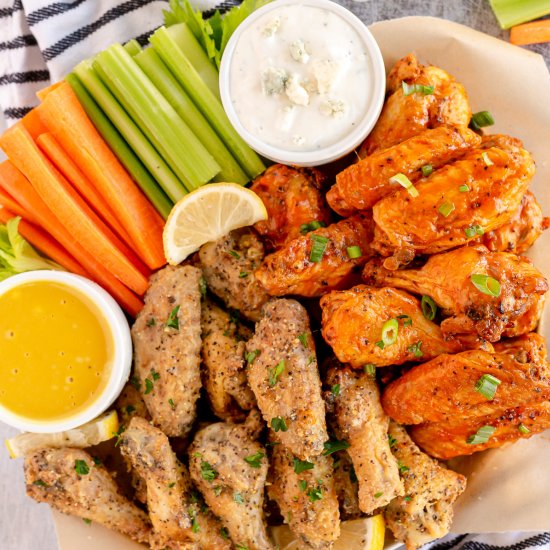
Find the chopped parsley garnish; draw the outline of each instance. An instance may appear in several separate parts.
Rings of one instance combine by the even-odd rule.
[[[248,364],[250,364],[254,363],[255,359],[261,354],[261,351],[259,350],[253,350],[255,351],[248,352],[245,357],[246,360]]]
[[[192,532],[194,533],[198,533],[200,529],[196,514],[193,516],[192,523]]]
[[[244,499],[240,492],[235,492],[233,495],[233,500],[239,504],[244,504]]]
[[[403,500],[407,502],[411,501],[412,499],[413,498],[409,495],[407,495],[403,497]]]
[[[246,278],[248,275],[248,273],[243,271],[242,270],[239,274],[239,278]]]
[[[306,493],[311,502],[314,502],[323,499],[322,488],[319,484],[317,487],[313,487],[309,489]]]
[[[315,355],[311,355],[308,357],[308,361],[307,366],[308,366],[314,362],[316,361],[316,359]]]
[[[149,327],[151,327],[156,325],[156,321],[154,317],[150,317],[146,322],[146,326]]]
[[[168,484],[168,488],[173,488],[176,484],[176,482],[172,482]]]
[[[327,456],[335,452],[349,448],[350,444],[346,441],[342,440],[336,440],[332,441],[328,441],[323,444],[325,450],[321,453],[325,456]]]
[[[407,350],[412,353],[413,353],[416,358],[420,358],[423,357],[423,353],[421,350],[422,345],[422,341],[419,341],[414,344],[408,346]]]
[[[378,492],[373,495],[375,499],[376,498],[381,498],[379,497],[383,496],[384,493],[382,492]]]
[[[285,360],[281,360],[275,367],[269,370],[269,383],[270,387],[274,387],[277,383],[280,376],[284,371],[285,367]]]
[[[251,467],[256,468],[260,468],[261,466],[261,460],[265,457],[265,453],[259,451],[254,454],[246,457],[244,459]]]
[[[77,474],[81,475],[85,475],[89,474],[90,469],[88,465],[85,460],[76,459],[75,461],[75,465],[74,467]]]
[[[336,384],[331,386],[331,392],[335,397],[339,396],[340,392],[340,384]]]
[[[223,526],[220,530],[221,537],[227,540],[229,539],[229,534],[228,530],[224,527]]]
[[[203,460],[201,462],[201,477],[207,481],[211,482],[218,477],[218,473],[213,467],[211,464]]]
[[[248,547],[238,544],[237,543],[235,547],[236,549],[237,550],[249,550]]]
[[[213,486],[213,491],[215,495],[215,496],[219,496],[223,490],[221,486],[215,486],[214,488]]]
[[[171,397],[168,401],[169,404],[172,410],[175,410],[176,406],[176,405],[173,399]]]
[[[307,461],[303,461],[297,458],[294,458],[293,461],[294,470],[296,474],[299,474],[303,472],[303,471],[310,470],[314,468],[314,464],[311,462]]]
[[[146,378],[145,381],[145,390],[144,394],[146,395],[152,392],[154,386],[152,381],[148,378]]]
[[[231,250],[228,252],[233,258],[238,259],[240,259],[241,256],[240,255],[237,251],[233,250]]]
[[[275,417],[271,419],[271,428],[276,432],[280,431],[285,432],[289,429],[288,428],[284,418],[280,417]]]
[[[92,459],[95,465],[99,466],[102,465],[102,461],[97,457],[93,456],[95,457],[92,457]]]
[[[156,380],[160,379],[160,375],[159,373],[154,370],[156,369],[151,369],[150,373],[153,381],[158,381]]]
[[[401,463],[401,461],[398,461],[398,468],[400,473],[405,473],[411,469],[407,466]]]
[[[305,333],[300,333],[297,338],[301,342],[303,346],[307,348],[308,347],[307,342],[307,334]]]
[[[200,280],[199,281],[199,290],[202,297],[205,297],[207,293],[207,284],[205,278],[201,276]]]
[[[113,432],[113,436],[116,437],[115,447],[119,445],[121,442],[122,438],[122,434],[125,430],[126,429],[125,426],[120,426],[118,431],[117,432]]]
[[[90,525],[92,524],[92,520],[88,518],[82,518],[85,524]]]
[[[134,388],[139,391],[141,387],[141,384],[138,379],[137,376],[133,375],[130,380],[131,383]]]
[[[389,446],[391,449],[395,448],[398,442],[397,439],[390,434],[388,434],[388,442]]]
[[[33,485],[46,488],[50,486],[49,485],[43,481],[39,479],[33,482]]]
[[[303,480],[299,480],[298,484],[301,491],[304,492],[307,488],[307,481]]]
[[[180,309],[180,305],[178,305],[173,308],[166,322],[166,328],[172,328],[178,330],[179,330],[179,322],[178,313]]]
[[[131,415],[137,409],[132,405],[127,405],[125,409],[125,411],[127,415]]]

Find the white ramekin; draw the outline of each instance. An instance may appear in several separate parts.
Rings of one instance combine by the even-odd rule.
[[[59,283],[69,287],[89,300],[95,305],[103,316],[110,331],[113,343],[113,357],[111,374],[101,393],[97,396],[96,400],[85,409],[76,414],[67,416],[60,420],[40,421],[18,415],[0,405],[0,421],[27,432],[44,433],[50,433],[72,429],[94,419],[108,408],[118,396],[129,377],[132,363],[132,343],[129,326],[125,316],[118,304],[108,293],[95,283],[79,275],[58,271],[41,270],[28,272],[16,275],[0,282],[0,296],[13,288],[32,282],[50,282]]]
[[[220,93],[223,106],[230,121],[236,130],[249,146],[263,156],[276,162],[301,166],[315,166],[328,163],[342,157],[358,147],[373,128],[380,114],[384,101],[386,85],[386,76],[382,54],[374,38],[363,22],[346,8],[329,0],[275,0],[255,11],[241,23],[231,37],[225,49],[221,61],[219,79]],[[371,59],[373,71],[372,80],[372,100],[360,124],[344,138],[329,146],[319,150],[303,152],[286,150],[266,143],[250,132],[244,127],[235,111],[231,98],[230,79],[230,70],[234,53],[242,33],[264,14],[284,6],[297,4],[325,9],[338,15],[353,27],[363,41]]]

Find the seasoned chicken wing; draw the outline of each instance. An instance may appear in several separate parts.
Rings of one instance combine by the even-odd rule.
[[[203,511],[197,502],[193,502],[191,481],[185,467],[177,459],[165,434],[141,417],[134,417],[122,435],[120,447],[122,454],[127,457],[138,474],[145,480],[147,488],[147,504],[153,527],[151,542],[152,548],[187,548],[186,543],[196,543],[196,548],[230,548],[231,546],[220,534],[221,523],[210,513]]]
[[[417,294],[430,296],[443,310],[444,315],[451,316],[440,324],[444,334],[476,333],[492,342],[499,340],[502,335],[509,336],[521,334],[518,330],[528,332],[534,328],[522,323],[521,327],[513,324],[533,308],[537,311],[538,304],[548,289],[548,283],[541,273],[534,267],[529,259],[505,252],[490,252],[482,245],[462,247],[451,251],[431,256],[421,269],[386,270],[380,260],[374,259],[366,264],[363,273],[364,280],[369,284],[395,287]],[[499,285],[493,292],[480,286],[487,276],[497,280]]]
[[[198,252],[208,289],[224,301],[228,308],[239,310],[246,318],[256,321],[259,317],[260,310],[269,297],[256,278],[254,273],[264,258],[264,247],[257,235],[249,227],[233,231],[226,236],[216,242],[205,243]]]
[[[137,378],[133,376],[130,382],[126,383],[121,393],[115,402],[114,406],[118,413],[121,424],[127,425],[133,416],[139,416],[148,420],[152,419],[151,418],[143,397],[138,388]]]
[[[97,465],[89,454],[80,449],[64,448],[58,449],[44,448],[33,452],[25,457],[25,476],[27,495],[39,502],[45,502],[61,512],[97,522],[123,534],[139,542],[148,542],[151,527],[147,514],[138,508],[123,496],[110,475],[103,466]]]
[[[327,382],[330,386],[339,385],[338,396],[331,392],[325,393],[330,406],[333,410],[337,437],[350,445],[347,450],[352,461],[359,485],[359,507],[364,513],[369,514],[388,503],[394,498],[403,494],[403,485],[400,479],[397,461],[391,454],[387,435],[389,420],[382,408],[377,383],[373,376],[363,371],[358,371],[347,368],[332,368],[327,375]]]
[[[246,424],[215,423],[197,432],[189,453],[189,465],[191,476],[214,513],[220,517],[234,544],[252,550],[271,550],[273,547],[267,535],[263,514],[264,487],[268,470],[268,463],[264,447],[252,438]]]
[[[411,53],[396,63],[387,77],[387,90],[389,94],[377,123],[358,153],[362,157],[391,146],[419,133],[428,128],[432,128],[445,124],[456,126],[467,126],[471,118],[471,110],[466,92],[463,86],[444,70],[431,65],[425,66],[419,63],[415,55]],[[408,85],[418,85],[434,88],[432,92],[429,88],[423,88],[420,92],[407,93],[402,85],[403,81]]]
[[[196,404],[201,386],[200,373],[201,327],[200,291],[201,271],[191,266],[167,267],[153,275],[145,299],[145,305],[139,314],[132,328],[132,337],[134,345],[134,371],[144,400],[156,426],[169,436],[184,436],[189,432],[196,417]]]
[[[261,198],[268,212],[268,219],[255,224],[254,228],[263,236],[270,250],[277,250],[293,239],[303,234],[303,225],[316,221],[324,225],[329,225],[331,216],[322,191],[324,176],[317,170],[310,168],[291,167],[280,164],[274,164],[254,180],[250,188]]]
[[[422,168],[428,165],[435,169],[461,156],[470,149],[481,144],[481,139],[476,133],[466,127],[442,126],[426,130],[386,149],[380,150],[350,166],[336,175],[336,183],[326,195],[330,207],[342,216],[349,216],[359,211],[371,208],[381,199],[400,188],[399,184],[390,182],[390,178],[398,174],[404,174],[412,183],[422,178]]]
[[[509,339],[503,339],[493,345],[495,352],[511,355],[514,360],[520,363],[535,363],[541,365],[547,362],[547,350],[545,338],[537,333],[529,333],[518,337]]]
[[[517,210],[534,174],[535,166],[531,155],[521,147],[521,142],[504,136],[490,136],[480,148],[469,151],[464,157],[442,167],[415,184],[419,196],[412,197],[406,189],[402,189],[378,202],[373,209],[374,220],[376,224],[373,248],[385,256],[406,251],[412,259],[415,254],[433,254],[463,245],[477,238],[480,233],[486,233],[508,222]]]
[[[392,444],[392,451],[399,464],[404,486],[405,496],[396,498],[389,503],[384,512],[385,519],[395,538],[405,543],[407,550],[415,550],[426,543],[444,536],[449,532],[453,516],[453,503],[466,488],[466,477],[446,468],[419,450],[408,435],[405,429],[394,422],[390,422],[389,434]]]
[[[339,360],[359,369],[369,363],[379,366],[396,365],[409,361],[427,360],[440,354],[458,351],[463,345],[453,339],[445,340],[439,326],[424,317],[418,300],[404,291],[388,288],[377,288],[360,285],[344,291],[334,291],[322,297],[320,304],[323,311],[322,322],[322,333],[325,340],[332,348]]]
[[[202,336],[203,382],[214,414],[224,420],[242,421],[245,417],[245,411],[251,410],[255,405],[255,398],[248,384],[245,368],[245,340],[251,336],[249,329],[243,325],[237,326],[231,319],[230,315],[209,299],[204,299],[202,305]]]
[[[284,519],[294,534],[298,536],[305,544],[307,548],[322,549],[332,548],[332,543],[340,536],[340,528],[339,507],[333,479],[333,462],[331,458],[323,455],[313,457],[305,464],[301,462],[283,445],[274,445],[271,456],[268,491],[269,497],[277,503]]]
[[[247,344],[247,353],[253,357],[248,366],[248,378],[263,417],[274,432],[274,437],[283,444],[300,459],[304,460],[320,454],[323,450],[323,445],[328,439],[325,418],[325,408],[322,396],[314,341],[310,330],[308,314],[302,305],[291,299],[277,299],[264,306],[261,320],[257,323],[255,335]]]
[[[358,489],[358,479],[351,459],[347,451],[340,451],[333,454],[333,475],[335,488],[340,508],[340,515],[343,520],[350,520],[360,518],[363,514],[359,506]]]
[[[353,217],[316,230],[295,239],[276,252],[267,256],[255,275],[268,293],[274,296],[295,295],[312,297],[321,295],[333,289],[344,288],[357,276],[356,270],[371,256],[370,243],[374,234],[371,214],[360,214]],[[350,247],[358,247],[358,255],[350,254]]]
[[[534,195],[527,190],[521,201],[520,205],[510,220],[503,225],[481,236],[478,241],[492,251],[502,251],[522,254],[533,245],[535,241],[539,238],[543,231],[550,227],[550,218],[544,217],[541,208]]]
[[[491,353],[480,350],[472,350],[451,355],[443,354],[421,365],[416,366],[388,385],[382,396],[382,404],[386,413],[399,423],[406,424],[417,424],[425,422],[439,422],[455,417],[462,418],[485,415],[515,407],[523,403],[548,399],[550,395],[550,369],[546,363],[521,363],[507,353]],[[492,377],[498,382],[491,382]]]

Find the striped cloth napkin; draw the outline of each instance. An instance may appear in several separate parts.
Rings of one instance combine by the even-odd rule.
[[[12,124],[37,104],[36,91],[60,79],[80,61],[100,51],[113,42],[124,42],[135,37],[143,46],[155,29],[163,23],[162,10],[167,8],[168,0],[67,0],[63,1],[41,0],[0,0],[0,99],[0,103],[7,125]],[[550,533],[510,533],[473,535],[450,535],[424,547],[431,550],[452,550],[460,548],[467,550],[520,550],[550,548]],[[219,9],[223,13],[240,2],[236,0],[220,2],[213,0],[192,0],[193,4],[201,10]]]

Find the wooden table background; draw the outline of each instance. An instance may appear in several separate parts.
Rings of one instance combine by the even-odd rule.
[[[6,450],[1,446],[0,451],[0,549],[5,550],[57,550],[57,545],[52,518],[48,506],[35,503],[25,495],[24,481],[21,460],[10,460]],[[507,39],[508,32],[500,29],[490,8],[487,0],[367,0],[362,2],[351,0],[337,0],[345,5],[368,24],[375,21],[413,15],[429,15],[443,18],[464,24],[497,37]],[[531,49],[545,56],[546,64],[550,66],[550,44],[532,46]],[[13,436],[17,431],[0,423],[0,440]],[[0,24],[0,38],[3,33]]]

